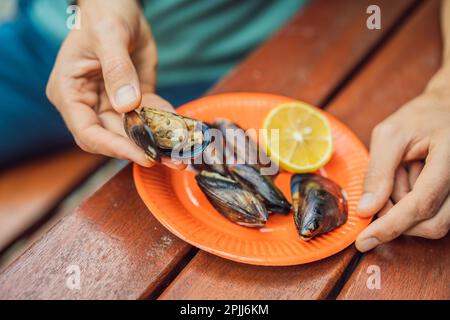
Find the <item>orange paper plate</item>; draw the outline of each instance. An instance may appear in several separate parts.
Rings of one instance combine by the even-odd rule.
[[[362,191],[362,183],[368,160],[368,155],[366,149],[356,136],[344,125],[326,113],[332,127],[334,140],[334,152],[330,162],[319,172],[337,182],[347,192],[349,209],[348,221],[342,226],[326,234],[306,242],[300,239],[294,224],[292,214],[286,215],[272,214],[264,228],[256,229],[242,227],[231,222],[219,214],[212,206],[197,186],[193,172],[172,170],[162,166],[146,168],[134,164],[134,179],[139,194],[157,220],[174,234],[190,244],[213,254],[236,261],[250,264],[278,266],[302,264],[325,258],[342,250],[354,242],[357,236],[369,223],[371,219],[362,219],[356,216],[355,209]],[[260,127],[267,112],[281,103],[293,101],[293,99],[277,95],[254,93],[231,93],[205,97],[191,102],[177,109],[183,115],[209,122],[218,117],[228,118],[246,129]],[[282,171],[274,182],[291,201],[289,182],[291,174]]]

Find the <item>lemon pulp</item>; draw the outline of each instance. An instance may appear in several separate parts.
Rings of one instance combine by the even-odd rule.
[[[328,120],[319,110],[303,102],[283,103],[270,111],[263,122],[263,143],[268,153],[272,160],[278,162],[280,167],[291,172],[300,173],[316,171],[327,163],[331,157],[333,148],[332,130]]]

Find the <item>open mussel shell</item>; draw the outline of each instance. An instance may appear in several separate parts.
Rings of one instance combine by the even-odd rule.
[[[140,112],[132,111],[125,114],[124,121],[125,130],[130,139],[143,149],[147,156],[153,160],[160,161],[161,157],[168,157],[178,159],[191,159],[201,154],[210,143],[210,138],[209,127],[200,121],[172,113],[147,107],[143,107]]]
[[[160,161],[160,156],[157,145],[156,141],[149,127],[146,125],[137,112],[132,111],[125,114],[124,119],[124,128],[126,133],[131,140],[138,146],[142,149],[149,158],[155,161]]]
[[[277,186],[273,183],[272,179],[267,176],[262,175],[257,167],[255,166],[244,164],[233,164],[228,166],[228,170],[232,177],[242,185],[250,192],[253,193],[263,201],[269,211],[273,213],[281,213],[288,214],[291,210],[291,205]]]
[[[212,205],[225,217],[237,224],[248,227],[260,227],[264,226],[268,218],[268,213],[266,208],[262,202],[255,196],[246,190],[238,183],[231,179],[214,172],[202,171],[196,177],[197,183]]]
[[[291,177],[291,191],[293,200],[294,220],[297,229],[300,235],[303,239],[308,240],[314,237],[328,232],[338,227],[346,222],[348,213],[347,204],[343,191],[334,181],[316,174],[298,174]]]
[[[182,145],[177,146],[171,149],[158,148],[159,153],[161,156],[170,157],[178,159],[191,159],[203,153],[202,152],[206,149],[210,142],[209,128],[206,124],[202,123],[201,126],[200,131],[202,135],[203,139],[201,143],[195,144],[186,148]]]

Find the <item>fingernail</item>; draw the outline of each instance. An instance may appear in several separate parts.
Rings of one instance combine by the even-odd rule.
[[[156,164],[153,162],[148,161],[150,162],[139,162],[138,164],[143,167],[150,168],[154,166]]]
[[[357,209],[358,213],[367,213],[368,210],[373,206],[375,198],[373,194],[371,193],[365,193],[361,198],[358,205]]]
[[[172,159],[169,161],[163,163],[170,168],[178,170],[184,165],[184,162],[180,159]]]
[[[181,160],[175,159],[170,160],[172,161],[173,165],[176,165],[174,166],[178,167],[182,165],[183,165],[183,161]]]
[[[117,90],[115,96],[115,102],[116,106],[125,106],[133,102],[137,99],[137,93],[135,88],[131,85],[125,85]]]
[[[357,243],[357,249],[361,252],[365,252],[370,250],[376,247],[377,246],[381,243],[378,239],[372,237],[363,240]]]

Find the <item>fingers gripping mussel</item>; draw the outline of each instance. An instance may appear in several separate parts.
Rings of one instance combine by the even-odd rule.
[[[291,205],[278,188],[277,188],[270,177],[260,174],[259,169],[254,166],[245,164],[236,164],[232,165],[228,165],[228,170],[233,178],[244,186],[248,191],[253,193],[263,201],[269,211],[275,213],[289,213],[291,209]]]
[[[180,159],[190,159],[201,153],[208,145],[210,141],[209,134],[209,127],[200,121],[185,117],[169,112],[155,109],[147,107],[143,107],[139,113],[132,111],[125,114],[124,123],[125,130],[130,139],[143,149],[147,156],[156,161],[159,161],[161,157],[172,157]]]
[[[294,216],[294,221],[300,235],[303,239],[307,240],[324,233],[328,232],[345,223],[347,219],[347,203],[342,190],[336,183],[329,179],[315,174],[298,174],[291,177],[291,191],[293,200]]]
[[[268,218],[268,213],[263,203],[255,196],[246,190],[238,183],[231,179],[214,172],[202,171],[196,177],[197,183],[212,205],[224,216],[233,222],[246,227],[260,227],[264,225]]]
[[[149,127],[146,125],[144,123],[137,112],[132,111],[125,114],[124,121],[124,128],[129,138],[144,151],[147,156],[153,160],[160,161],[160,156],[156,146],[157,145],[153,135]]]

